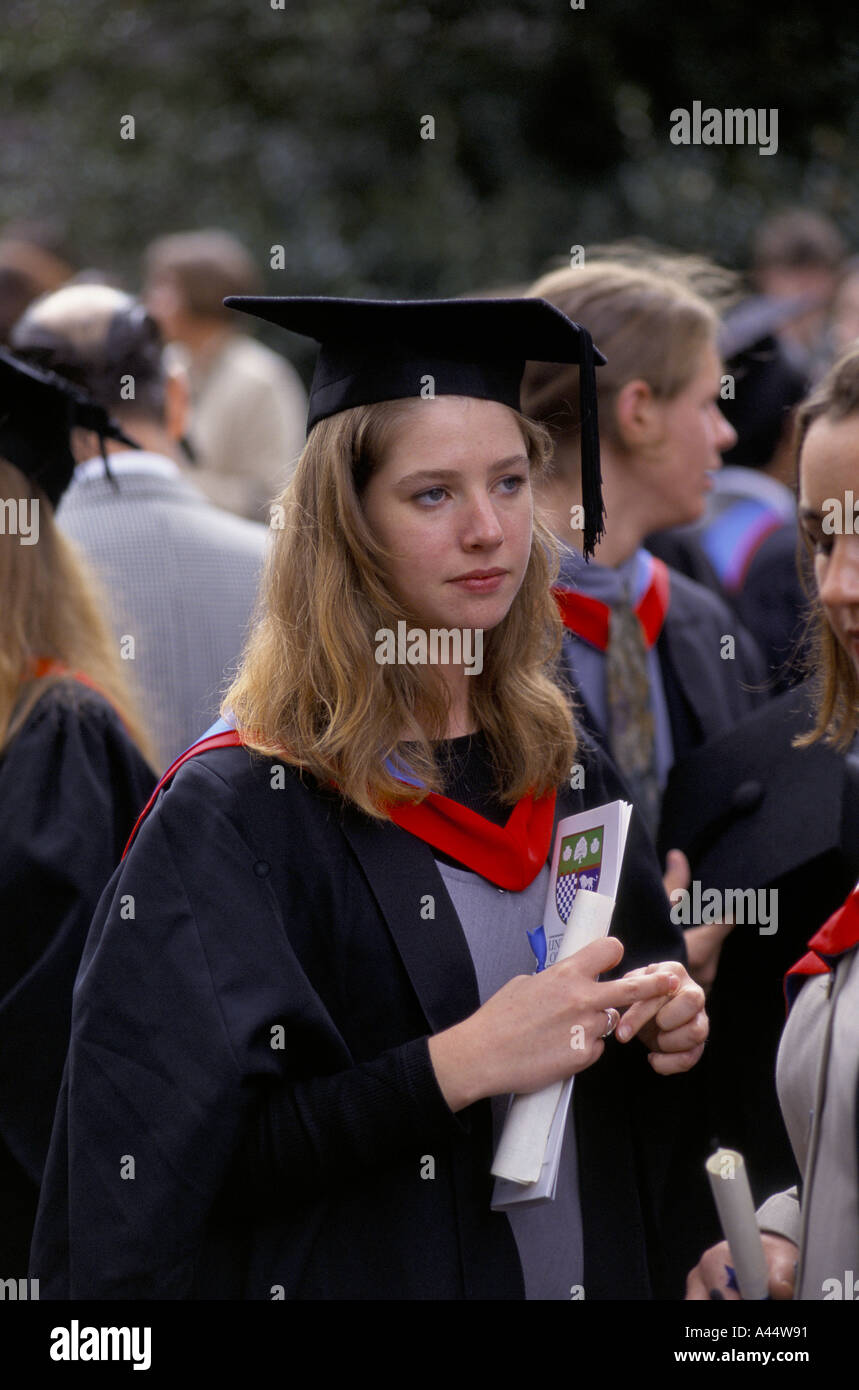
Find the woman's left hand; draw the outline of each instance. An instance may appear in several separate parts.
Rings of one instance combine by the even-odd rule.
[[[637,1034],[648,1050],[653,1069],[664,1076],[690,1070],[700,1059],[709,1030],[709,1022],[705,1009],[705,992],[692,980],[684,966],[677,962],[659,962],[628,972],[624,978],[668,969],[681,980],[672,993],[650,1000],[637,1002],[624,1012],[615,1035],[622,1044]]]

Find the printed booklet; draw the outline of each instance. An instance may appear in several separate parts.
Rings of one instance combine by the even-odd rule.
[[[536,932],[529,933],[540,970],[568,957],[593,940],[608,935],[621,870],[632,806],[628,802],[616,801],[561,820],[556,829],[543,922]],[[531,1094],[512,1097],[490,1172],[496,1177],[491,1208],[498,1210],[525,1203],[536,1204],[554,1200],[563,1139],[571,1099],[574,1076]]]

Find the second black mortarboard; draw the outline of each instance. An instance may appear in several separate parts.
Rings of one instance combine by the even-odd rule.
[[[71,430],[77,427],[95,432],[100,439],[113,438],[134,448],[139,447],[126,436],[106,410],[81,390],[53,372],[41,369],[0,348],[0,455],[39,485],[55,509],[73,474],[76,463],[70,445]]]
[[[581,437],[585,556],[591,554],[603,530],[595,367],[606,360],[593,345],[588,331],[542,299],[476,299],[389,301],[308,297],[230,296],[224,304],[318,341],[320,348],[309,394],[308,433],[319,420],[353,407],[409,397],[455,395],[494,400],[520,411],[520,385],[527,360],[578,364],[582,429]]]

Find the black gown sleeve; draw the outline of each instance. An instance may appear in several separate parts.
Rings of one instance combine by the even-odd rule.
[[[3,1208],[3,1249],[7,1238],[28,1245],[37,1188],[42,1175],[68,1042],[73,983],[92,915],[137,816],[156,778],[125,732],[116,714],[105,701],[79,684],[63,683],[44,694],[0,760],[0,1135],[0,1202]]]
[[[432,1137],[457,1123],[435,1081],[425,1038],[415,1038],[357,1066],[290,942],[290,921],[309,914],[301,867],[288,875],[288,898],[273,893],[268,879],[253,872],[260,860],[229,785],[197,760],[182,768],[150,814],[98,907],[76,985],[69,1057],[47,1164],[31,1259],[32,1276],[41,1278],[43,1297],[193,1298],[207,1231],[218,1198],[233,1181],[252,1101],[265,1081],[283,1079],[277,1143],[294,1189],[302,1195],[341,1184],[353,1158],[363,1166],[389,1162],[410,1135]],[[284,1029],[285,1052],[272,1047],[272,1028]]]

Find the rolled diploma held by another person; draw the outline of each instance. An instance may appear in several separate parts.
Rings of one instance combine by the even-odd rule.
[[[743,1157],[736,1151],[719,1148],[706,1162],[706,1170],[726,1241],[730,1249],[736,1280],[741,1297],[745,1300],[761,1300],[768,1297],[769,1277],[767,1263]]]

